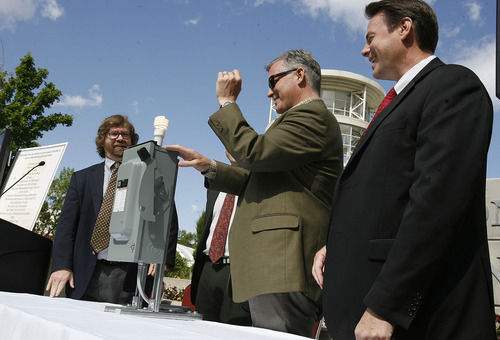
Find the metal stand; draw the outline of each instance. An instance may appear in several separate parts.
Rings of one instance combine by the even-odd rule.
[[[138,315],[146,317],[163,318],[183,320],[189,320],[202,319],[202,314],[191,311],[190,307],[182,306],[177,306],[161,303],[163,280],[163,269],[165,266],[165,259],[162,264],[157,264],[156,267],[153,287],[152,298],[147,297],[143,289],[147,272],[147,265],[143,263],[138,263],[137,284],[136,291],[131,304],[126,306],[105,306],[105,311],[119,314]],[[145,301],[148,307],[143,307]]]

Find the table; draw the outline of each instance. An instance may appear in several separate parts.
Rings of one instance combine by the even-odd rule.
[[[52,298],[45,296],[17,293],[0,292],[0,339],[6,339],[15,340],[19,339],[60,340],[137,339],[182,339],[211,340],[218,339],[237,340],[264,339],[308,339],[304,337],[253,327],[237,326],[195,319],[191,320],[179,320],[120,314],[104,311],[104,307],[111,304],[76,300],[65,298]]]

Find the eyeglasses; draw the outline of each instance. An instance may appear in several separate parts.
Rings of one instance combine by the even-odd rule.
[[[296,71],[299,68],[294,68],[296,69],[291,69],[286,71],[275,74],[270,76],[268,79],[269,88],[272,90],[274,88],[276,84],[279,80],[280,79],[276,80],[277,77],[280,77],[292,72]]]
[[[128,139],[130,138],[130,134],[128,133],[110,132],[107,134],[108,138],[113,139],[113,140],[116,139],[121,135],[123,139]]]

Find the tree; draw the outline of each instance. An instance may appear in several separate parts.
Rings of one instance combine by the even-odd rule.
[[[8,75],[7,71],[0,72],[0,129],[8,128],[12,131],[13,137],[11,148],[14,155],[19,148],[35,147],[40,145],[35,141],[42,137],[44,132],[53,130],[58,125],[71,126],[73,121],[73,116],[59,113],[53,113],[48,115],[44,115],[44,111],[50,107],[62,94],[61,90],[56,89],[52,82],[47,83],[45,80],[48,76],[49,72],[45,69],[35,68],[34,60],[29,51],[26,56],[20,59],[21,63],[15,70],[15,75],[10,74],[10,78],[6,79]]]
[[[45,201],[42,206],[40,213],[33,229],[34,232],[52,239],[54,238],[56,228],[64,202],[72,173],[74,172],[74,168],[68,168],[64,167],[57,178],[54,179],[52,183]]]
[[[191,233],[181,229],[178,233],[178,239],[177,243],[188,247],[196,247],[197,241],[196,235],[193,233]]]
[[[176,253],[175,262],[175,266],[169,270],[166,276],[172,278],[177,277],[183,279],[189,279],[191,275],[192,268],[193,267],[188,265],[188,260],[184,258],[177,252]]]

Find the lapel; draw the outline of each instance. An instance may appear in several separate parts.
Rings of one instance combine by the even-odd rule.
[[[97,166],[91,168],[88,178],[90,182],[90,186],[92,201],[94,209],[96,219],[102,203],[103,197],[104,170],[104,162],[101,163],[97,164]]]
[[[397,108],[399,104],[403,102],[407,95],[412,91],[416,84],[420,81],[433,70],[438,67],[445,65],[439,58],[435,58],[414,77],[409,83],[379,114],[375,120],[371,123],[370,127],[366,132],[363,138],[358,144],[352,154],[348,162],[345,167],[346,170],[360,152],[370,141],[372,136],[375,131],[385,119],[388,116]]]

